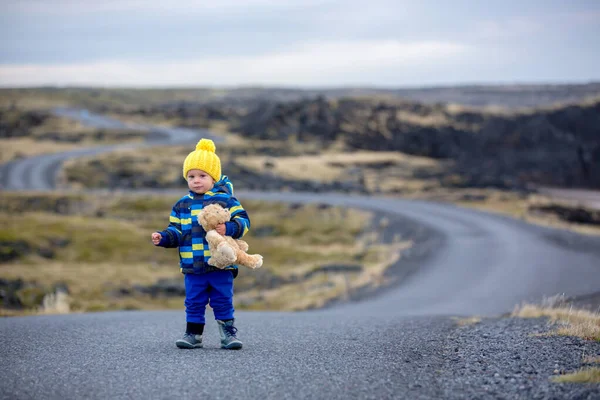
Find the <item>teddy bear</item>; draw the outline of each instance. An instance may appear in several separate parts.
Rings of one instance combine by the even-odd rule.
[[[251,255],[246,253],[249,247],[245,241],[226,236],[220,235],[215,229],[217,225],[229,221],[231,217],[229,211],[216,203],[205,206],[198,214],[198,223],[203,227],[206,232],[206,239],[209,245],[209,249],[212,257],[208,260],[208,264],[216,267],[222,269],[235,263],[242,266],[253,269],[260,268],[263,263],[263,256],[258,254]]]

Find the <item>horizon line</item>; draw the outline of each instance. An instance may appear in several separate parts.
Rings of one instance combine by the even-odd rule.
[[[313,91],[326,90],[373,90],[386,91],[409,90],[444,89],[457,88],[503,88],[510,87],[533,88],[546,87],[587,86],[600,85],[600,80],[574,80],[572,81],[536,82],[528,81],[502,82],[480,82],[446,83],[419,85],[387,86],[375,85],[334,85],[330,86],[288,85],[271,85],[251,84],[229,85],[118,85],[51,85],[31,85],[5,86],[0,83],[0,90],[55,89],[96,89],[113,90],[117,89],[140,90],[239,90],[248,89],[281,90]]]

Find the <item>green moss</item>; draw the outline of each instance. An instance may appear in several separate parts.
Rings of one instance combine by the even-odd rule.
[[[108,305],[108,304],[101,302],[98,302],[91,304],[86,307],[82,310],[80,311],[91,312],[100,312],[109,311],[110,309]]]
[[[349,244],[356,240],[356,236],[367,227],[371,214],[367,212],[349,211],[342,208],[313,205],[306,205],[301,207],[289,208],[281,208],[268,212],[260,209],[252,210],[251,219],[255,226],[273,226],[274,236],[287,236],[296,238],[298,244],[312,244],[323,243],[325,239],[328,243]]]
[[[267,242],[263,242],[258,239],[252,242],[249,252],[261,254],[264,256],[265,267],[271,269],[286,269],[288,270],[298,264],[303,264],[314,262],[317,264],[325,262],[342,261],[348,260],[348,254],[336,252],[328,253],[318,253],[293,246],[271,245]]]
[[[89,206],[85,204],[90,200],[79,194],[69,194],[65,195],[61,194],[45,193],[24,194],[20,193],[4,193],[0,198],[0,211],[7,213],[21,213],[37,211],[64,214],[73,214],[82,212]]]
[[[16,292],[17,297],[25,309],[34,309],[42,305],[43,300],[46,293],[45,288],[31,286],[30,287],[26,287]]]
[[[146,231],[129,222],[116,220],[73,216],[58,217],[53,215],[32,213],[19,216],[0,214],[0,223],[4,228],[1,236],[15,240],[22,240],[28,243],[33,249],[48,248],[55,250],[55,257],[56,261],[73,262],[113,262],[119,264],[130,262],[151,262],[168,263],[177,261],[177,255],[170,252],[156,252],[154,247],[150,243],[150,230]],[[68,244],[63,247],[56,247],[53,243],[59,239],[64,241]]]
[[[125,199],[116,204],[112,205],[107,211],[110,215],[119,215],[123,213],[136,214],[140,214],[152,212],[158,212],[167,213],[168,216],[175,201],[169,198],[146,196],[148,197],[129,199]]]

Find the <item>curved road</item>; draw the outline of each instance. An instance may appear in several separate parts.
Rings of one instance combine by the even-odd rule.
[[[494,316],[511,310],[516,304],[562,293],[571,296],[597,291],[600,286],[600,239],[532,226],[510,219],[443,204],[336,194],[262,193],[238,191],[240,199],[261,198],[293,202],[315,202],[369,208],[387,213],[394,224],[409,219],[436,231],[441,239],[433,255],[420,259],[419,268],[396,286],[363,301],[346,303],[322,310],[297,313],[261,312],[238,312],[237,317],[242,339],[246,346],[241,352],[219,351],[215,323],[208,318],[205,350],[177,351],[173,343],[184,327],[184,311],[146,312],[115,312],[77,315],[7,318],[0,320],[0,334],[2,338],[0,373],[0,398],[94,398],[209,399],[250,398],[297,399],[474,398],[477,388],[467,388],[461,393],[449,392],[438,376],[443,364],[442,354],[453,325],[448,316],[473,315]],[[56,155],[53,173],[39,176],[46,169],[37,167],[44,156],[20,161],[4,169],[4,180],[11,189],[48,189],[61,161],[78,153]],[[10,186],[18,181],[26,183],[20,187]]]
[[[58,109],[54,112],[60,116],[74,119],[86,125],[104,129],[145,130],[149,131],[146,142],[141,144],[137,143],[94,147],[79,149],[62,153],[48,154],[19,160],[0,166],[0,188],[7,190],[32,190],[45,191],[54,189],[62,163],[71,158],[94,155],[112,151],[116,149],[133,148],[148,146],[170,145],[194,143],[199,135],[210,138],[217,142],[222,139],[205,130],[194,130],[183,128],[175,128],[151,126],[142,124],[126,124],[120,121],[89,113],[85,110],[65,109]]]

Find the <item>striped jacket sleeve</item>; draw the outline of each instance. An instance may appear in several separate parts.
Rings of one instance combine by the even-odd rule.
[[[173,207],[169,219],[169,226],[165,230],[161,232],[162,238],[158,246],[169,248],[174,248],[178,247],[181,242],[182,231],[181,230],[181,223],[178,204]]]
[[[247,213],[241,204],[236,198],[232,196],[227,203],[227,207],[231,215],[231,220],[226,223],[226,235],[238,239],[242,237],[249,231],[250,227],[250,221],[249,217]]]

